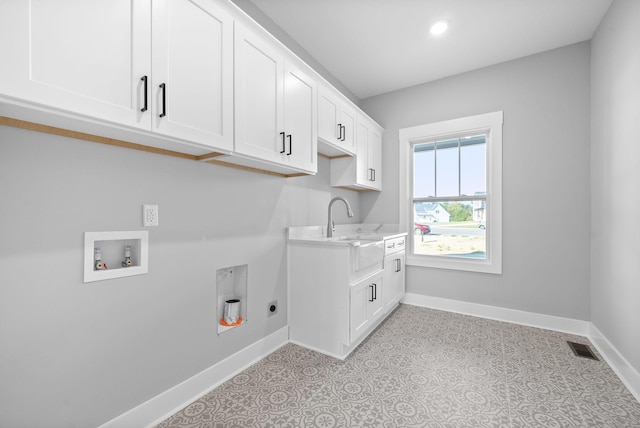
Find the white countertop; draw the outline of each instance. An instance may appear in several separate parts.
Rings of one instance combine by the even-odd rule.
[[[365,245],[373,241],[381,241],[407,235],[407,232],[400,232],[398,225],[374,224],[346,224],[342,225],[336,225],[332,238],[326,237],[327,225],[317,226],[311,226],[291,227],[287,228],[287,241],[291,243],[346,246],[346,245],[355,246]]]

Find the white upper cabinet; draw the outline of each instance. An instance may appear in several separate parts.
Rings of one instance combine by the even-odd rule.
[[[244,155],[239,157],[233,156],[223,159],[224,162],[230,162],[253,167],[257,165],[252,161],[265,161],[273,165],[272,171],[285,174],[293,169],[314,174],[317,169],[317,140],[316,104],[317,83],[285,58],[282,50],[265,37],[255,33],[242,25],[236,24],[235,33],[235,154]]]
[[[317,107],[316,103],[317,91],[317,82],[288,60],[285,64],[284,90],[285,140],[285,152],[280,157],[292,166],[302,170],[315,172],[317,168]]]
[[[356,175],[356,185],[375,190],[382,190],[381,161],[381,133],[372,122],[361,116],[358,121],[357,130],[357,144]]]
[[[318,147],[318,151],[328,157],[334,157],[348,155],[354,155],[356,152],[355,137],[356,125],[356,111],[347,104],[343,99],[342,95],[336,91],[321,84],[318,90],[318,136],[320,143]]]
[[[0,0],[0,56],[0,120],[6,124],[51,132],[70,131],[79,138],[191,159],[229,165],[288,177],[316,173],[318,152],[330,158],[355,156],[359,110],[296,56],[228,0]],[[319,97],[318,80],[323,84]]]
[[[274,46],[266,40],[255,35],[243,26],[236,24],[235,33],[235,115],[236,124],[235,141],[235,152],[268,160],[275,162],[279,161],[285,138],[279,134],[284,131],[283,102],[283,83],[284,66],[281,52]]]
[[[229,150],[233,148],[233,17],[212,0],[153,0],[152,40],[153,64],[149,93],[149,102],[152,108],[153,130],[166,135]]]
[[[53,107],[64,111],[135,127],[150,128],[151,116],[142,111],[144,84],[141,78],[151,74],[151,2],[134,0],[40,1],[25,1],[10,0],[0,2],[0,37],[4,42],[0,44],[0,56],[4,59],[0,70],[0,94],[39,105]]]
[[[366,186],[373,182],[373,174],[369,164],[371,155],[370,152],[370,133],[368,124],[364,121],[358,121],[357,129],[356,148],[357,146],[356,169],[355,173],[356,175],[356,184],[362,185]]]
[[[371,170],[371,174],[369,177],[369,185],[376,190],[382,190],[382,137],[381,130],[375,125],[371,124],[369,131],[369,143],[368,164],[367,168]]]
[[[0,46],[1,57],[13,59],[0,70],[0,94],[45,107],[111,123],[148,131],[196,144],[204,148],[231,150],[233,143],[233,18],[215,0],[153,0],[106,0],[60,1],[7,1],[0,4],[0,31],[4,40],[13,40]]]
[[[358,117],[356,131],[356,154],[355,158],[337,158],[331,160],[331,185],[335,187],[343,187],[358,190],[375,190],[380,191],[382,188],[382,175],[381,166],[382,136],[380,127],[361,113]]]

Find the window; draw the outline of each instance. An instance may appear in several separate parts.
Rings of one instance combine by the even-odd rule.
[[[502,141],[502,111],[413,127],[400,130],[400,186],[401,204],[400,208],[401,224],[412,235],[412,242],[408,249],[407,264],[412,265],[494,273],[501,273],[501,251],[502,229],[501,221]]]

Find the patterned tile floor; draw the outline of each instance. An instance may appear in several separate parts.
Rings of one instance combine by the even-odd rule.
[[[591,345],[586,338],[491,320],[404,305],[402,305],[343,362],[289,343],[161,423],[158,428],[181,427],[385,427],[554,427],[640,427],[640,405],[605,362],[576,357],[567,345],[567,340]]]

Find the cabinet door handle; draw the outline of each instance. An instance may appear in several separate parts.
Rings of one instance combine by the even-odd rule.
[[[280,132],[280,134],[282,137],[282,150],[280,152],[281,154],[286,152],[285,143],[285,132]]]
[[[372,178],[373,176],[372,181],[374,181],[375,183],[376,179],[376,170],[374,169],[372,169]]]
[[[140,112],[146,112],[148,109],[148,76],[146,75],[141,78],[142,83],[143,81],[144,89],[144,94],[143,92],[144,101],[143,108],[141,108]]]
[[[341,134],[342,136],[341,141],[345,141],[346,139],[346,127],[343,125],[341,125]]]
[[[159,85],[159,86],[162,91],[162,111],[159,115],[160,118],[165,117],[167,114],[166,101],[166,94],[167,92],[166,87],[166,83],[163,83]]]
[[[292,153],[292,136],[290,133],[287,137],[289,141],[289,150],[287,154],[287,156],[291,155]]]
[[[373,299],[376,300],[377,300],[377,284],[375,283],[373,284],[374,288],[374,295]]]
[[[370,297],[369,302],[373,302],[375,300],[374,295],[374,285],[376,284],[372,284],[368,286],[371,288],[371,299]]]
[[[401,259],[395,259],[396,263],[396,268],[395,272],[400,272],[401,270]]]
[[[337,124],[338,128],[339,134],[337,138],[340,141],[342,141],[342,136],[343,128],[342,124],[339,123]]]

